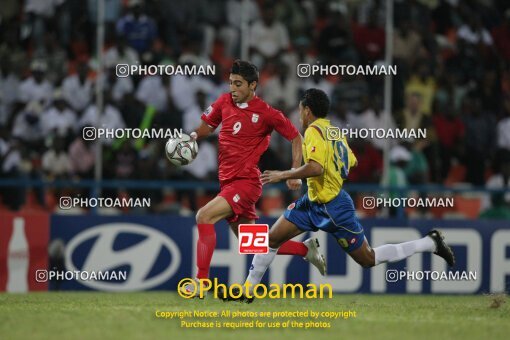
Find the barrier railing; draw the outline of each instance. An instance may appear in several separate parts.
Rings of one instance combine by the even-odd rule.
[[[219,183],[211,181],[153,180],[105,180],[97,181],[88,179],[72,180],[49,180],[22,178],[4,178],[0,180],[0,194],[2,188],[8,187],[29,188],[91,188],[90,197],[98,197],[102,188],[143,189],[164,189],[187,190],[196,190],[200,189],[210,191],[219,190]],[[483,193],[487,194],[500,193],[510,193],[510,189],[500,189],[488,188],[481,186],[473,186],[466,184],[460,184],[456,186],[447,186],[435,184],[415,185],[410,185],[405,187],[387,186],[383,186],[373,183],[369,184],[353,183],[346,182],[344,188],[351,194],[360,193],[377,193],[381,196],[387,197],[388,194],[397,195],[401,197],[406,197],[409,192],[417,192],[421,194],[432,193],[436,195],[446,195],[468,193]],[[279,184],[264,185],[264,190],[277,189],[284,191],[288,190],[284,182]],[[397,208],[397,218],[405,218],[404,208]],[[93,215],[97,212],[94,208],[92,210]],[[302,191],[306,190],[306,185],[304,185]]]

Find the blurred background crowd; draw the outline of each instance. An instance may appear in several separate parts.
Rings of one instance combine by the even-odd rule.
[[[233,60],[239,57],[242,43],[248,45],[249,59],[261,69],[257,95],[282,111],[299,127],[297,107],[301,90],[314,87],[324,90],[332,99],[331,118],[333,124],[341,127],[374,128],[382,126],[384,76],[347,76],[298,78],[295,67],[302,63],[373,65],[384,60],[386,1],[370,0],[246,0],[158,0],[105,0],[105,38],[104,107],[100,125],[109,128],[138,128],[153,109],[151,126],[161,128],[182,128],[187,133],[199,124],[201,113],[222,93],[228,91],[228,70]],[[381,183],[384,143],[390,143],[390,185],[404,188],[409,185],[467,185],[497,188],[510,187],[510,2],[502,0],[410,0],[394,2],[393,63],[399,68],[393,80],[391,126],[401,128],[427,128],[427,139],[405,140],[351,139],[350,144],[360,164],[349,176],[350,183]],[[94,179],[97,142],[83,140],[81,131],[84,126],[94,125],[96,112],[95,86],[98,63],[96,55],[97,0],[3,0],[0,9],[0,179]],[[164,140],[103,140],[103,179],[217,181],[216,136],[200,142],[200,153],[191,167],[173,168],[163,155]],[[153,212],[168,211],[169,206],[193,212],[215,192],[206,190],[137,189],[105,188],[101,196],[151,196]],[[88,189],[64,188],[51,189],[10,187],[0,187],[1,209],[19,210],[30,204],[51,210],[60,195],[88,195]],[[115,65],[124,64],[216,64],[215,76],[174,76],[116,77]],[[261,161],[261,169],[287,169],[291,162],[290,143],[273,134],[271,146]],[[477,198],[477,214],[509,218],[510,193]],[[291,197],[278,197],[283,202]]]

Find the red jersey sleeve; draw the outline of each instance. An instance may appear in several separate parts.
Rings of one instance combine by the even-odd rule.
[[[215,129],[222,121],[222,111],[225,100],[227,94],[221,96],[203,112],[201,118],[206,124]]]
[[[299,133],[297,129],[287,117],[285,117],[281,111],[272,108],[271,119],[270,124],[277,132],[285,138],[290,141],[296,137]]]

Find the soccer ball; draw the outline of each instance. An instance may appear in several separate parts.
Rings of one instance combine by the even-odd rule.
[[[198,145],[196,141],[192,141],[190,135],[183,134],[181,138],[172,138],[168,140],[165,146],[165,150],[166,156],[171,163],[177,166],[187,165],[191,163],[196,157],[198,153]]]

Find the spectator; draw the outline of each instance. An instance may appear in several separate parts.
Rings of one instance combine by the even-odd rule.
[[[400,145],[395,145],[390,151],[390,165],[387,182],[389,187],[398,188],[404,188],[408,186],[408,181],[404,170],[412,157],[410,152],[404,147]],[[405,194],[405,191],[391,191],[390,194],[390,198],[401,197]],[[398,210],[403,208],[393,206],[389,208],[390,212],[390,216],[397,216]]]
[[[497,155],[495,166],[495,173],[489,178],[485,184],[485,187],[489,189],[510,189],[510,151],[506,150],[500,150]],[[502,193],[494,193],[490,195],[486,195],[482,201],[482,209],[485,210],[480,217],[489,218],[508,218],[509,214],[510,198],[510,193],[500,192]]]
[[[122,145],[120,149],[115,152],[114,158],[114,179],[131,179],[135,177],[135,173],[138,155],[135,149],[130,141],[125,141]]]
[[[41,43],[44,41],[43,38],[48,26],[50,21],[55,18],[59,18],[58,15],[56,17],[55,15],[59,8],[66,0],[50,0],[46,1],[36,0],[26,0],[25,3],[24,11],[27,15],[34,41],[37,47],[42,48]]]
[[[321,59],[326,63],[335,64],[333,63],[353,62],[357,61],[357,56],[353,45],[351,31],[348,18],[341,13],[336,11],[331,13],[327,25],[320,31],[316,46]]]
[[[429,170],[429,165],[426,157],[423,151],[428,145],[429,141],[426,139],[415,140],[411,146],[412,150],[411,155],[409,162],[404,169],[405,174],[407,179],[410,184],[426,184],[429,180],[428,176]]]
[[[295,76],[290,76],[290,73],[286,65],[281,61],[273,65],[274,74],[261,86],[261,97],[268,103],[273,106],[277,105],[282,100],[285,106],[291,108],[296,106],[298,102],[298,84]]]
[[[50,32],[45,35],[44,40],[44,52],[35,54],[46,61],[47,65],[47,72],[46,77],[51,84],[60,84],[67,74],[68,66],[68,57],[67,52],[58,41],[57,37],[54,33]]]
[[[248,24],[251,24],[259,19],[260,15],[258,6],[256,1],[252,0],[228,0],[226,6],[226,17],[228,25],[231,29],[232,38],[232,45],[227,44],[225,51],[226,56],[229,57],[234,56],[239,54],[239,51],[235,47],[239,45],[238,43],[241,32],[242,19],[245,19]],[[239,13],[242,13],[247,16],[243,17]]]
[[[12,136],[20,140],[28,147],[34,150],[41,150],[42,143],[41,143],[44,136],[43,129],[43,123],[41,119],[43,109],[40,103],[36,101],[33,101],[26,105],[25,109],[18,113],[13,125]]]
[[[94,172],[94,167],[96,159],[96,142],[90,140],[86,140],[82,138],[82,133],[80,133],[77,138],[73,141],[69,147],[68,155],[69,155],[71,173],[76,177],[86,179],[93,178]]]
[[[134,89],[134,85],[133,81],[131,77],[117,77],[116,72],[115,66],[111,68],[107,68],[105,72],[106,81],[104,83],[106,88],[111,92],[113,101],[116,105],[120,106],[122,105],[126,95],[133,93]]]
[[[211,56],[213,52],[214,41],[218,38],[223,42],[223,44],[225,55],[230,57],[234,55],[234,47],[237,42],[238,37],[238,33],[235,28],[224,24],[226,19],[227,6],[224,1],[218,2],[207,2],[203,1],[202,6],[200,6],[202,13],[200,20],[203,28],[202,56]]]
[[[18,99],[21,103],[26,104],[33,101],[37,101],[44,107],[50,103],[53,92],[53,86],[45,77],[45,73],[47,69],[47,64],[41,60],[34,60],[31,64],[31,76],[22,82],[19,87]]]
[[[475,97],[474,93],[464,98],[463,107],[463,124],[465,127],[464,151],[465,155],[465,162],[467,170],[466,176],[467,182],[477,185],[483,185],[485,181],[486,166],[493,156],[493,151],[495,148],[495,137],[496,133],[495,128],[495,120],[491,115],[483,114],[479,98]]]
[[[189,167],[186,167],[186,173],[192,178],[197,180],[206,181],[212,181],[217,179],[218,163],[217,152],[217,148],[210,140],[206,139],[200,142],[200,151],[196,158],[193,162],[193,166]]]
[[[420,110],[422,112],[426,115],[430,115],[432,109],[432,105],[436,89],[436,81],[434,77],[430,74],[430,69],[427,63],[423,60],[417,63],[416,72],[412,75],[406,85],[405,90],[405,95],[407,96],[411,94],[419,94],[421,103]]]
[[[200,125],[201,121],[201,117],[202,113],[206,111],[207,107],[206,100],[206,95],[203,91],[198,91],[196,95],[196,103],[190,107],[184,112],[183,119],[183,125],[184,131],[189,132],[193,131]]]
[[[479,16],[473,13],[469,14],[467,19],[467,23],[463,25],[459,28],[457,33],[458,39],[463,41],[470,45],[482,45],[489,46],[493,45],[493,41],[489,31],[482,26],[481,20]]]
[[[412,29],[409,21],[405,20],[396,28],[395,33],[393,40],[393,55],[397,60],[402,61],[404,65],[413,65],[416,58],[420,56],[423,48],[421,36],[413,29]]]
[[[382,127],[386,129],[396,129],[396,125],[391,115],[388,115],[388,121],[386,122],[385,114],[370,97],[364,96],[362,99],[362,110],[359,114],[351,116],[350,122],[352,123],[351,127],[359,129],[378,129]],[[380,150],[384,150],[387,144],[391,146],[395,143],[395,139],[379,138],[375,137],[369,139],[374,146]]]
[[[349,141],[349,145],[352,149],[358,161],[358,163],[355,170],[349,172],[349,181],[361,183],[377,183],[380,181],[383,170],[383,160],[381,152],[372,145],[368,140],[362,139],[354,139]]]
[[[21,145],[18,139],[14,138],[11,138],[7,129],[5,126],[0,126],[0,178],[21,178],[25,177],[22,167]],[[0,195],[2,199],[2,203],[12,210],[18,210],[24,202],[25,188],[21,187],[0,187]]]
[[[44,135],[56,134],[57,136],[65,138],[69,136],[74,132],[74,128],[77,120],[77,116],[75,112],[69,108],[67,103],[60,90],[56,90],[53,99],[53,105],[41,115],[42,125],[42,131]]]
[[[95,103],[90,105],[84,112],[82,116],[79,120],[77,126],[80,129],[86,126],[97,126],[103,128],[112,130],[117,129],[121,129],[125,127],[125,123],[118,109],[113,105],[109,91],[104,91],[104,109],[99,118],[99,122],[97,122],[98,115],[97,111],[98,111]],[[113,139],[103,139],[103,143],[109,145],[113,144]]]
[[[136,50],[128,45],[127,46],[126,37],[121,35],[117,37],[115,41],[115,45],[109,48],[105,53],[104,58],[105,66],[108,68],[116,68],[116,65],[120,64],[135,65],[140,62],[138,54]]]
[[[250,28],[250,53],[253,63],[259,67],[262,67],[267,61],[283,54],[288,51],[290,43],[287,28],[280,22],[275,19],[274,9],[272,5],[267,5],[263,8],[262,15],[262,20],[256,21]]]
[[[345,104],[348,112],[353,112],[360,113],[364,108],[364,98],[368,95],[369,91],[368,85],[366,80],[363,75],[345,75],[340,82],[335,85],[332,95],[333,102],[338,101],[343,101]],[[331,93],[325,92],[329,95]]]
[[[129,0],[129,5],[130,13],[119,19],[117,23],[117,33],[126,38],[128,44],[140,54],[144,53],[150,50],[154,41],[157,37],[158,33],[154,20],[145,14],[142,7],[142,0]]]
[[[200,76],[193,76],[173,75],[170,80],[170,93],[176,108],[180,111],[184,111],[196,104],[196,93],[199,91],[209,93],[214,86],[208,79]]]
[[[406,99],[406,106],[402,112],[400,119],[402,124],[402,127],[406,129],[417,129],[422,128],[426,119],[425,114],[420,111],[421,103],[421,99],[419,93],[409,93]]]
[[[62,86],[62,93],[64,98],[76,112],[81,113],[84,111],[91,102],[93,93],[93,82],[88,76],[89,70],[88,65],[84,62],[80,62],[77,67],[77,73],[69,76],[64,79]]]
[[[170,76],[151,75],[143,78],[140,82],[135,96],[137,100],[138,100],[146,105],[151,105],[155,107],[159,112],[166,112],[168,105],[169,80]]]
[[[447,106],[440,108],[440,110],[434,114],[432,121],[435,131],[436,131],[440,147],[439,151],[441,163],[441,178],[445,180],[448,175],[454,158],[459,161],[461,155],[460,144],[465,134],[465,128],[462,121],[453,110],[451,104],[447,105]]]
[[[71,163],[68,155],[65,149],[65,141],[61,138],[57,137],[53,139],[53,144],[51,148],[43,154],[42,159],[42,168],[44,172],[46,178],[51,180],[58,179],[65,179],[69,177],[71,173]]]
[[[365,25],[359,25],[354,28],[354,41],[357,49],[362,59],[360,63],[370,63],[383,58],[383,56],[385,45],[385,30],[377,25],[377,12],[372,11],[369,16],[369,22]]]

